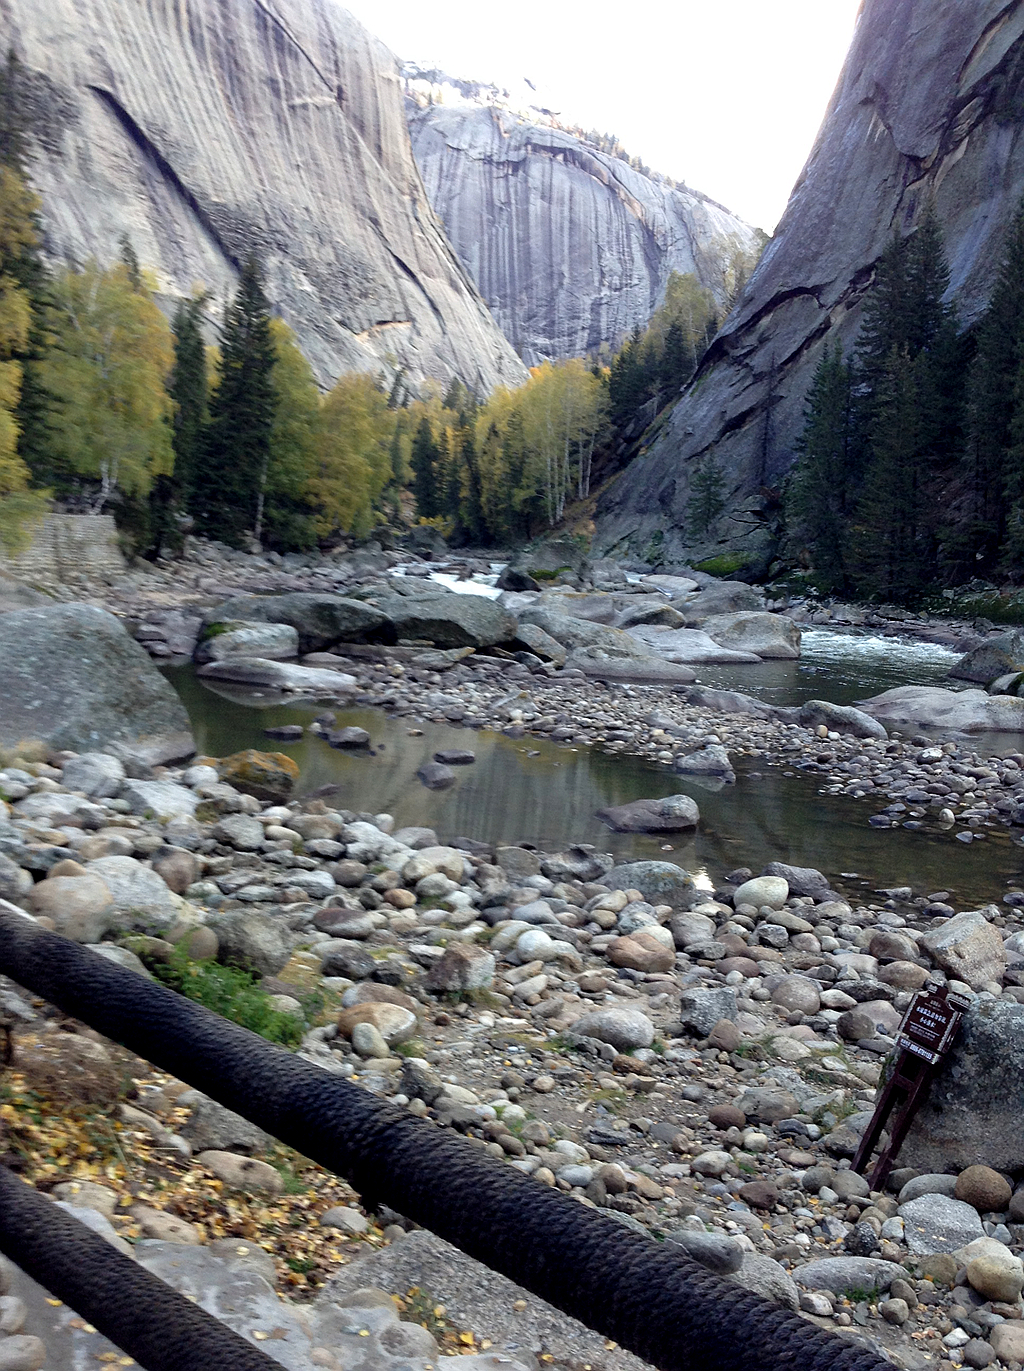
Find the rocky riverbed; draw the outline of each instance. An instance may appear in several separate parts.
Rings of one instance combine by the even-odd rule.
[[[496,601],[446,593],[429,579],[437,563],[379,549],[304,565],[193,544],[183,562],[58,591],[66,661],[86,639],[104,642],[73,705],[29,688],[27,645],[44,664],[55,632],[51,606],[8,595],[0,625],[20,654],[8,694],[21,711],[0,772],[0,898],[140,975],[244,968],[264,1022],[310,1060],[468,1138],[495,1157],[848,1336],[870,1336],[906,1367],[1024,1365],[1024,1192],[1018,1104],[1024,1080],[1024,890],[1012,888],[999,906],[957,910],[946,892],[891,887],[870,899],[835,892],[820,872],[778,864],[714,874],[709,890],[671,862],[615,862],[590,844],[554,849],[459,838],[303,794],[297,767],[284,753],[189,759],[184,711],[146,660],[195,660],[210,688],[261,698],[375,706],[416,727],[426,719],[645,757],[706,785],[730,786],[737,764],[809,772],[826,793],[873,801],[873,825],[941,828],[964,844],[1024,820],[1024,752],[995,756],[941,725],[929,732],[884,710],[811,701],[791,710],[695,683],[689,662],[799,651],[799,622],[822,620],[799,605],[769,614],[754,591],[671,576],[629,580],[607,563],[546,589],[520,568]],[[0,1111],[0,1148],[28,1179],[204,1304],[241,1301],[237,1328],[293,1366],[350,1364],[359,1346],[424,1367],[439,1351],[506,1352],[536,1371],[538,1361],[636,1368],[636,1362],[392,1215],[367,1213],[343,1184],[277,1148],[247,1125],[7,984],[0,1011],[14,1038],[13,1072]],[[903,1010],[929,976],[975,997],[958,1053],[882,1194],[849,1169]],[[10,1371],[117,1354],[13,1271],[0,1269],[0,1366]],[[608,825],[670,834],[700,823],[699,804],[680,794],[609,809]],[[444,789],[474,757],[467,742],[421,768],[423,786]],[[1017,704],[961,691],[959,726],[986,727],[990,711]],[[367,745],[327,709],[311,727],[325,748]],[[90,1124],[50,1136],[37,1117],[40,1098],[62,1119],[105,1118],[103,1144]],[[101,1106],[60,1093],[81,1076],[108,1080]],[[977,651],[971,625],[916,630]],[[445,563],[449,577],[494,577],[486,562]]]
[[[669,862],[613,863],[593,848],[453,847],[427,828],[398,830],[390,816],[334,810],[327,799],[296,800],[288,758],[248,753],[133,779],[110,753],[15,758],[1,773],[0,878],[8,902],[139,974],[152,974],[183,953],[253,970],[271,1007],[294,1022],[299,1051],[308,1059],[469,1138],[491,1155],[651,1236],[679,1243],[697,1259],[830,1327],[876,1339],[908,1367],[1023,1362],[1024,1194],[1014,1188],[1024,1169],[1016,1104],[1024,1079],[1024,894],[1011,893],[1001,907],[957,912],[942,896],[893,889],[864,904],[841,899],[818,872],[775,864],[723,874],[709,893]],[[159,1150],[97,1168],[88,1154],[39,1163],[24,1155],[25,1105],[7,1103],[0,1114],[22,1169],[45,1191],[76,1177],[101,1187],[58,1196],[94,1212],[88,1221],[211,1302],[231,1275],[225,1239],[262,1242],[250,1199],[282,1190],[281,1176],[258,1155],[270,1144],[199,1097],[137,1064],[133,1101],[120,1107],[118,1134]],[[973,995],[960,1062],[907,1144],[888,1188],[877,1194],[849,1166],[903,1008],[928,977]],[[371,1253],[355,1280],[405,1297],[412,1283],[465,1303],[466,1350],[515,1343],[500,1301],[472,1306],[444,1254],[407,1235],[401,1216],[363,1214],[355,1200],[312,1190],[300,1221],[332,1241],[338,1266],[362,1246]],[[0,1002],[14,1029],[16,1086],[31,1086],[44,1047],[83,1040],[46,1007],[9,984]],[[283,1304],[280,1326],[305,1319],[307,1364],[334,1365],[346,1345],[317,1324],[342,1287],[327,1284],[306,1316]],[[1,1366],[41,1365],[27,1314],[7,1296]],[[572,1341],[533,1325],[514,1355],[573,1361]],[[268,1234],[280,1289],[295,1291],[281,1241]],[[426,1276],[405,1286],[409,1264],[386,1256],[409,1241]],[[271,1316],[264,1303],[241,1330],[256,1338]],[[94,1060],[116,1050],[85,1035]],[[271,1229],[289,1225],[276,1208]]]

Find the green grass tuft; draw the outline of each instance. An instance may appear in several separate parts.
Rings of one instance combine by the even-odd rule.
[[[259,986],[257,976],[244,970],[219,964],[214,960],[192,961],[179,946],[166,963],[153,963],[150,968],[157,978],[178,992],[225,1018],[246,1028],[271,1042],[290,1048],[298,1047],[305,1030],[305,1023],[299,1015],[282,1011],[273,1006],[267,993]]]

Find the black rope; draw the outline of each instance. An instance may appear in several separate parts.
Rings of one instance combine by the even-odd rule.
[[[298,1151],[348,1179],[367,1203],[384,1203],[665,1371],[877,1371],[890,1365],[871,1347],[846,1341],[712,1273],[685,1256],[677,1246],[650,1241],[491,1157],[450,1131],[418,1118],[217,1016],[181,996],[24,919],[0,910],[0,972],[253,1122]]]
[[[0,1251],[149,1371],[280,1371],[280,1365],[223,1323],[201,1309],[6,1169],[0,1166]]]

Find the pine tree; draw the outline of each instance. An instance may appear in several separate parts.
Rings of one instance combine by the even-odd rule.
[[[270,458],[271,437],[276,401],[272,378],[275,353],[270,327],[270,313],[257,260],[251,254],[243,266],[235,298],[225,312],[217,386],[210,403],[209,420],[204,432],[202,464],[195,477],[193,504],[199,528],[207,535],[239,548],[245,546],[261,514],[260,496]]]
[[[797,444],[798,458],[787,493],[788,517],[797,538],[806,541],[814,568],[823,581],[822,589],[841,590],[846,586],[846,527],[850,512],[854,473],[851,469],[852,409],[852,369],[844,360],[839,342],[833,347],[827,345],[814,375],[807,401],[804,430]]]
[[[709,537],[725,508],[724,489],[724,475],[721,465],[710,453],[699,459],[690,483],[690,493],[687,503],[687,534],[694,542],[701,542]]]
[[[126,269],[132,288],[137,292],[141,292],[143,288],[142,272],[138,257],[130,238],[127,233],[122,233],[119,238],[119,256]]]
[[[974,571],[975,551],[981,550],[985,562],[1004,538],[1008,506],[1024,495],[1024,469],[1018,462],[1019,447],[1013,431],[1019,403],[1018,378],[1024,351],[1024,205],[1022,201],[1010,226],[999,271],[989,304],[977,330],[977,348],[969,379],[968,435],[964,462],[968,504],[962,538],[965,545],[963,565]]]
[[[928,513],[925,495],[924,435],[920,383],[921,361],[912,359],[907,346],[892,350],[885,366],[879,373],[870,435],[871,458],[857,515],[856,546],[858,591],[897,603],[913,603],[926,585],[932,571]]]
[[[182,508],[189,508],[202,453],[204,428],[208,420],[208,380],[205,345],[202,333],[203,310],[207,299],[206,293],[202,292],[178,303],[172,324],[174,352],[174,364],[168,389],[174,406],[172,444],[175,456],[174,482]]]
[[[413,479],[413,492],[416,502],[418,517],[425,519],[437,517],[441,512],[441,504],[439,488],[439,469],[441,453],[433,434],[429,420],[425,416],[421,421],[413,442],[410,460]]]
[[[485,515],[481,474],[472,427],[468,425],[463,430],[461,449],[462,459],[466,474],[466,490],[464,504],[464,522],[469,538],[474,545],[480,545],[489,541],[489,531]]]
[[[660,373],[660,386],[666,400],[674,397],[690,377],[694,369],[694,351],[688,343],[681,324],[676,321],[671,324],[666,332],[661,356]]]
[[[939,572],[939,533],[944,508],[940,491],[952,479],[961,445],[966,361],[965,345],[958,337],[955,310],[946,301],[950,279],[937,218],[929,207],[914,233],[905,238],[894,235],[877,266],[875,283],[865,304],[864,321],[856,349],[855,403],[848,466],[854,480],[859,470],[867,473],[858,517],[858,554],[852,585],[856,593],[880,595],[907,603]],[[956,537],[946,529],[942,537],[951,549]]]

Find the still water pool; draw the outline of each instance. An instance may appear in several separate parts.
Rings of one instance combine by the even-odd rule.
[[[909,884],[921,895],[947,889],[957,904],[998,900],[1012,880],[1024,879],[1024,850],[998,829],[968,847],[942,832],[872,829],[867,821],[879,803],[817,795],[817,779],[744,759],[735,785],[713,790],[646,760],[527,738],[514,740],[495,732],[431,723],[367,708],[336,710],[339,725],[358,725],[371,733],[372,748],[358,752],[337,751],[312,734],[291,745],[267,741],[262,730],[278,723],[310,723],[321,708],[204,685],[188,665],[167,670],[188,708],[200,753],[222,756],[250,746],[284,751],[300,765],[302,794],[329,784],[338,788],[331,798],[342,808],[393,814],[399,825],[429,825],[443,838],[465,836],[489,843],[526,841],[550,849],[574,842],[590,842],[622,859],[662,858],[715,878],[741,865],[758,870],[771,859],[817,867],[846,892]],[[602,807],[682,791],[693,796],[703,816],[697,833],[669,837],[613,834],[593,815]],[[415,777],[417,768],[440,748],[473,749],[477,763],[457,770],[457,783],[449,791],[428,792]]]

